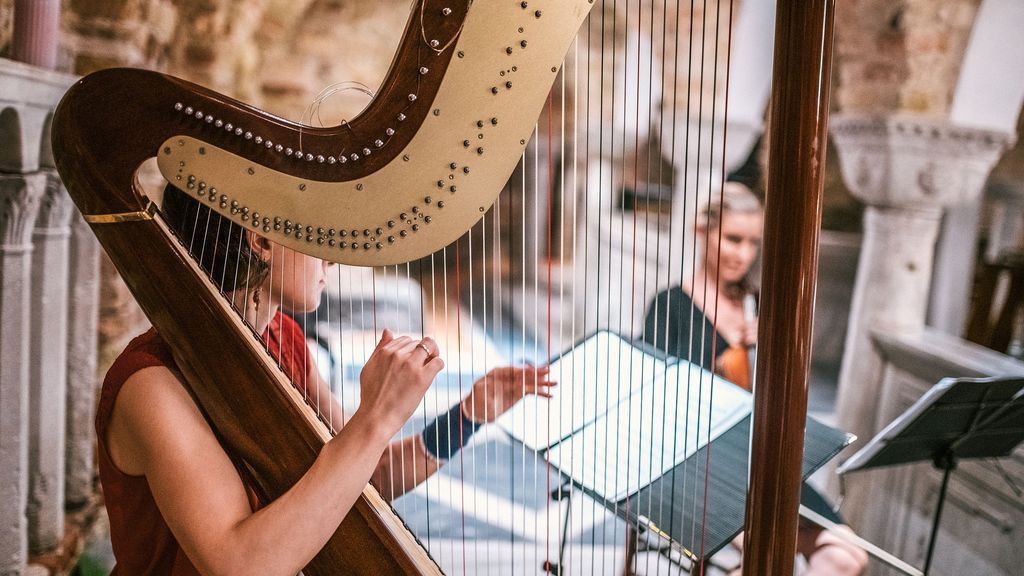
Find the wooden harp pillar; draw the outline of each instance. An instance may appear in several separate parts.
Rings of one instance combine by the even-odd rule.
[[[773,82],[769,116],[770,136],[765,219],[763,289],[758,339],[761,344],[757,369],[749,491],[747,503],[743,572],[745,576],[792,574],[795,555],[810,355],[825,158],[827,147],[834,8],[833,0],[814,0],[806,2],[782,1],[778,3]]]

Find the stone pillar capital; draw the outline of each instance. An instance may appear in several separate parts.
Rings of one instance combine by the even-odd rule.
[[[990,171],[1005,149],[1013,143],[1013,134],[952,125],[945,121],[909,115],[836,114],[830,121],[832,136],[837,148],[844,183],[858,199],[873,206],[926,210],[935,209],[939,210],[977,198]]]
[[[71,218],[75,211],[75,207],[56,171],[47,171],[44,193],[41,198],[40,205],[35,224],[36,233],[51,230],[55,230],[65,235],[70,233]]]
[[[23,249],[27,250],[31,245],[32,233],[38,210],[46,189],[46,175],[42,173],[28,174],[0,175],[0,251]]]
[[[872,340],[877,330],[906,335],[923,329],[932,287],[935,247],[943,217],[979,197],[994,164],[1014,139],[1011,134],[953,125],[945,121],[913,115],[865,115],[841,114],[829,120],[845,183],[857,198],[868,204],[864,222],[864,233],[839,384],[837,407],[839,425],[862,438],[871,438],[885,423],[879,421],[881,399],[887,394],[883,377],[887,362]],[[863,493],[847,518],[853,526],[862,518]],[[974,242],[960,242],[973,252]],[[959,276],[970,278],[962,270],[961,258]]]

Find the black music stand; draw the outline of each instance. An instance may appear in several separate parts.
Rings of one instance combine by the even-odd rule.
[[[1005,457],[1024,439],[1024,378],[945,378],[927,391],[920,399],[839,468],[839,474],[879,467],[930,460],[936,468],[944,472],[935,513],[923,572],[927,576],[930,568],[950,475],[961,459]]]
[[[748,416],[674,469],[612,508],[630,525],[641,531],[651,532],[697,563],[705,563],[742,531],[746,507],[751,417]],[[811,417],[807,417],[801,478],[806,481],[809,476],[854,441],[854,436],[823,424]]]
[[[742,531],[746,505],[751,417],[749,415],[668,472],[623,500],[613,501],[564,477],[567,483],[551,493],[553,500],[570,499],[575,491],[585,494],[627,523],[638,534],[646,534],[658,545],[652,548],[698,564],[705,563]],[[825,425],[808,416],[801,475],[803,480],[839,453],[854,440],[854,436]],[[550,573],[561,574],[565,537],[565,523],[558,563],[545,562],[542,568]],[[635,537],[631,537],[626,546],[635,546]],[[630,547],[627,557],[636,551]],[[823,511],[828,516],[832,511]]]

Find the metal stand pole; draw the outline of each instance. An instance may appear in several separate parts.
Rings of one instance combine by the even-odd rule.
[[[957,464],[954,454],[951,452],[946,452],[941,456],[937,457],[934,462],[935,467],[944,471],[943,479],[941,485],[940,491],[933,522],[923,573],[927,576],[929,573],[939,529],[941,517],[948,486],[948,482],[952,471],[956,468]]]
[[[565,558],[564,556],[567,539],[567,533],[571,512],[572,485],[566,484],[551,492],[550,496],[552,500],[559,503],[563,501],[566,503],[566,513],[563,519],[562,525],[561,536],[559,544],[558,559],[557,563],[553,563],[546,559],[542,564],[542,568],[545,572],[559,576],[563,574]]]

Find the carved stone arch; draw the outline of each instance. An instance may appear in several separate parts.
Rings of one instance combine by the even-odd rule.
[[[39,166],[43,168],[55,168],[52,151],[51,140],[51,128],[53,116],[52,110],[46,115],[41,132],[41,136],[39,144]]]
[[[13,107],[7,107],[0,111],[0,141],[6,144],[0,148],[0,171],[9,172],[21,172],[24,165],[24,141],[20,115],[17,109]]]
[[[1024,43],[1020,42],[1020,30],[1024,29],[1024,4],[1016,0],[984,0],[980,6],[961,69],[953,99],[949,120],[954,124],[966,125],[1014,134],[1024,99]]]
[[[729,123],[726,136],[728,144],[725,151],[726,171],[731,172],[737,168],[749,157],[765,130],[765,121],[771,84],[776,6],[771,0],[747,0],[740,7],[736,17],[733,33],[735,46],[731,49],[728,111]]]

